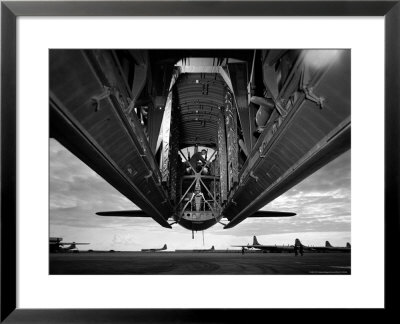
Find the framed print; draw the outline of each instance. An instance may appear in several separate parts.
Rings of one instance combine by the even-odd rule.
[[[391,262],[396,252],[399,225],[399,109],[400,5],[398,1],[165,1],[82,2],[78,1],[4,1],[1,7],[1,131],[2,187],[1,210],[1,321],[10,322],[178,322],[233,322],[237,314],[267,316],[267,309],[351,308],[393,310],[395,301],[391,295],[398,280]],[[280,200],[273,200],[307,177],[308,182]],[[292,260],[285,266],[280,263],[283,257]],[[334,240],[320,245],[315,239]],[[269,202],[274,209],[262,208]]]

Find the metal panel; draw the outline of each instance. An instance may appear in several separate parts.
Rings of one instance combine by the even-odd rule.
[[[180,138],[180,143],[210,143],[210,145],[214,145],[218,142],[217,137],[217,126],[216,121],[218,117],[220,107],[223,103],[225,90],[225,82],[219,74],[205,73],[192,73],[190,74],[181,74],[174,85],[174,101],[181,113]]]
[[[165,107],[157,107],[153,105],[150,105],[148,111],[148,127],[149,145],[153,154],[157,153],[156,152],[156,149],[157,143],[160,133],[161,126],[164,113]]]
[[[247,152],[250,152],[252,147],[251,142],[252,133],[247,130],[250,130],[250,125],[253,121],[249,113],[248,97],[247,92],[247,63],[231,63],[233,64],[228,64],[234,95],[241,126],[243,130],[243,137]]]
[[[233,97],[230,91],[227,89],[225,96],[225,117],[227,144],[228,178],[228,191],[231,191],[238,182],[238,149],[237,126],[237,117],[236,108],[233,103]]]
[[[224,117],[222,113],[221,114],[218,121],[218,156],[219,160],[220,180],[220,187],[221,201],[224,203],[227,199],[228,188],[227,179],[227,150],[226,143],[225,122]]]
[[[253,151],[241,175],[239,187],[225,208],[224,213],[231,222],[226,228],[232,227],[263,206],[336,157],[350,148],[350,60],[349,53],[344,53],[339,63],[331,67],[330,71],[319,75],[320,79],[314,82],[315,95],[326,97],[325,103],[322,108],[317,102],[307,99],[305,95],[298,96],[298,104],[293,106],[286,117],[272,118],[278,123],[260,136],[257,151]]]
[[[174,104],[172,107],[171,117],[170,144],[170,182],[169,184],[170,200],[176,203],[178,196],[178,183],[179,179],[178,175],[181,169],[181,161],[179,153],[179,148],[180,144],[179,139],[180,138],[179,133],[180,116],[177,108]],[[172,102],[172,92],[168,99]]]
[[[162,139],[161,156],[160,166],[161,170],[162,182],[167,183],[169,178],[169,158],[170,140],[171,136],[170,135],[171,119],[172,97],[171,99],[172,94],[171,94],[167,103],[165,107],[164,114],[161,127],[161,135]]]
[[[51,133],[70,150],[102,176],[119,191],[130,199],[163,226],[170,227],[165,220],[171,216],[170,204],[166,202],[167,195],[160,185],[160,174],[154,166],[156,165],[149,148],[139,122],[132,116],[128,119],[121,105],[123,98],[118,95],[124,92],[118,88],[112,92],[105,90],[111,88],[110,81],[95,63],[95,56],[89,60],[81,51],[73,50],[55,50],[50,52],[50,65]],[[118,80],[114,79],[114,87],[118,87]],[[106,73],[112,73],[109,69]]]

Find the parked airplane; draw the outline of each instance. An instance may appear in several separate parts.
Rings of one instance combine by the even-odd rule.
[[[215,251],[215,249],[213,245],[210,249],[176,249],[175,252],[184,252],[188,253],[193,252],[193,253],[198,252],[210,252]]]
[[[97,212],[100,216],[150,217],[167,229],[176,223],[191,231],[204,230],[218,223],[231,229],[248,217],[289,217],[296,213],[259,211],[266,205],[323,166],[350,149],[351,110],[350,105],[350,50],[253,49],[235,50],[183,50],[74,50],[53,49],[49,51],[50,65],[50,136],[56,139],[135,204],[140,210]]]
[[[143,252],[154,252],[167,250],[167,244],[163,244],[165,245],[161,248],[157,248],[145,249],[140,250]]]
[[[79,251],[76,246],[77,245],[87,245],[91,243],[80,243],[72,242],[73,243],[66,242],[60,242],[64,239],[63,238],[57,237],[50,237],[49,240],[49,249],[50,253],[65,252],[79,252]],[[62,247],[65,245],[70,245],[67,247]]]
[[[340,247],[332,246],[329,241],[328,242],[327,240],[325,245],[328,251],[343,252],[351,252],[351,244],[348,242],[347,242],[345,247]]]
[[[253,236],[253,244],[251,245],[235,245],[232,247],[241,247],[247,249],[258,249],[263,251],[264,252],[293,252],[294,250],[294,245],[263,245],[259,243],[256,237],[257,236]]]
[[[195,249],[192,251],[197,252],[204,252],[211,251],[215,251],[215,249],[214,245],[209,249]]]
[[[334,247],[329,243],[331,242],[327,241],[325,242],[325,246],[307,246],[303,245],[299,239],[296,239],[295,244],[297,246],[303,246],[303,249],[306,250],[318,252],[351,252],[351,245],[350,243],[346,243],[346,247]]]
[[[298,238],[295,239],[295,245],[264,245],[260,244],[255,236],[253,236],[253,245],[246,244],[248,245],[236,245],[232,247],[241,247],[247,249],[258,249],[264,252],[294,252],[294,246],[298,247],[302,246],[304,250],[316,252],[351,252],[351,247],[350,243],[346,243],[346,247],[333,247],[327,240],[324,246],[307,246],[302,244]]]

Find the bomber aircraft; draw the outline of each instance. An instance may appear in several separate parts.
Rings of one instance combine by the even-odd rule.
[[[184,250],[180,249],[176,249],[175,252],[214,252],[215,250],[215,248],[213,244],[212,247],[209,249],[182,249]]]
[[[297,246],[302,246],[304,250],[306,250],[318,252],[351,252],[351,244],[347,242],[345,247],[334,247],[329,243],[331,242],[327,241],[325,242],[325,246],[307,246],[303,245],[299,239],[296,239],[295,244]]]
[[[167,244],[163,244],[165,245],[161,248],[154,248],[146,249],[142,249],[141,252],[154,252],[167,250]]]
[[[250,244],[244,245],[235,245],[232,247],[239,247],[247,249],[258,249],[264,252],[293,252],[294,250],[294,245],[263,245],[259,243],[256,236],[253,236],[253,243],[251,246]]]
[[[295,212],[259,210],[317,170],[350,148],[350,50],[250,49],[235,50],[225,49],[206,50],[190,49],[140,50],[136,49],[98,50],[53,49],[49,51],[50,63],[50,135],[62,144],[136,205],[140,210],[120,210],[96,213],[101,216],[132,217],[151,217],[163,227],[170,228],[174,223],[192,231],[204,230],[218,223],[228,230],[249,217],[283,217],[294,216]]]
[[[50,253],[65,252],[79,252],[79,251],[76,246],[77,245],[87,245],[91,243],[86,243],[66,242],[60,242],[64,239],[60,237],[50,237],[49,240],[49,249]],[[70,245],[66,247],[63,246],[66,245]]]
[[[327,250],[327,251],[336,252],[351,252],[351,244],[348,242],[347,241],[346,246],[342,247],[332,246],[329,241],[326,241],[325,246]]]
[[[195,249],[192,251],[197,252],[208,252],[215,251],[215,248],[213,244],[212,247],[209,249]]]

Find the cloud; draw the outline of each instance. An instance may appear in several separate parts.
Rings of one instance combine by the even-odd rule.
[[[351,157],[350,150],[321,169],[263,208],[263,210],[269,210],[292,211],[297,213],[297,216],[292,217],[279,220],[277,218],[260,221],[251,221],[269,233],[275,233],[280,230],[276,226],[284,226],[289,229],[298,230],[302,229],[304,232],[317,231],[331,232],[340,230],[350,232],[351,208]]]

